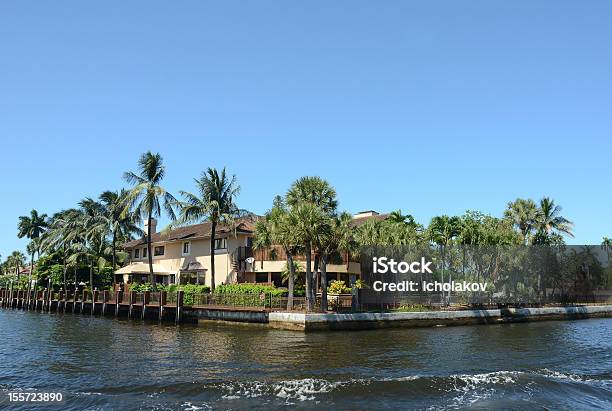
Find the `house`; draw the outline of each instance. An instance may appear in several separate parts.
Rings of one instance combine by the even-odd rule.
[[[282,274],[286,269],[286,256],[282,247],[274,246],[264,249],[253,249],[254,223],[253,218],[238,219],[235,229],[221,224],[217,226],[215,245],[215,285],[233,283],[272,283],[279,287],[283,285]],[[151,228],[153,269],[156,282],[166,284],[200,284],[211,285],[211,262],[210,243],[212,224],[208,222],[157,232],[157,221],[153,218]],[[149,269],[146,238],[129,241],[123,246],[128,255],[128,264],[115,272],[115,282],[147,282],[149,277]],[[327,267],[328,282],[338,279],[350,284],[360,276],[360,266],[357,259],[344,255],[332,255]],[[359,225],[370,218],[385,219],[386,215],[379,214],[374,211],[360,212],[354,216],[354,225]],[[300,272],[305,272],[305,255],[298,255],[293,258],[298,264]],[[146,222],[143,230],[147,232]],[[313,257],[312,269],[315,270]]]

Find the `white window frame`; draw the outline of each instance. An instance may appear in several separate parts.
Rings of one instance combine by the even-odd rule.
[[[134,250],[133,248],[133,259],[136,260],[140,260],[141,258],[140,254],[140,250],[139,248],[135,248]],[[137,254],[139,255],[136,255]]]
[[[191,253],[191,243],[190,241],[186,241],[182,243],[181,248],[181,255],[184,256],[189,256]],[[185,252],[185,245],[187,245],[189,251]]]
[[[218,238],[216,239],[215,240],[215,250],[227,250],[227,238]],[[224,247],[217,247],[217,242],[221,242],[222,245],[224,245]]]
[[[154,254],[153,253],[153,258],[161,258],[165,256],[166,245],[164,244],[160,245],[154,246],[153,245],[152,250]],[[163,247],[164,252],[162,253],[164,254],[156,255],[155,252],[155,248],[157,248],[158,247]]]
[[[142,259],[148,258],[148,249],[149,248],[146,247],[142,248]]]

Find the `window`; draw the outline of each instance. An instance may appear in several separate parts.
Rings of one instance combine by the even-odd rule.
[[[182,255],[185,256],[190,254],[190,242],[184,242],[182,247]]]
[[[140,249],[135,249],[134,252],[134,259],[139,259],[140,257]]]
[[[226,249],[227,247],[227,239],[223,238],[219,239],[216,239],[215,242],[215,249]]]
[[[154,247],[154,256],[163,256],[165,253],[165,246],[158,246]]]
[[[246,244],[247,247],[252,247],[253,245],[253,237],[247,237]]]
[[[147,248],[143,248],[142,251],[142,256],[143,258],[147,258],[147,250],[148,250]]]

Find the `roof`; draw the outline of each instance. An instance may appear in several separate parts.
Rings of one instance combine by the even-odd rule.
[[[204,223],[181,227],[174,229],[158,232],[151,235],[151,243],[168,242],[186,240],[208,238],[211,236],[212,222],[206,222]],[[236,227],[236,232],[241,233],[252,233],[254,229],[252,219],[246,219],[239,221]],[[223,224],[219,224],[216,229],[216,234],[221,236],[230,235],[233,231],[231,227]],[[122,247],[129,248],[147,244],[145,236],[140,238],[126,243]]]
[[[371,219],[375,220],[380,221],[386,220],[389,216],[389,212],[384,214],[368,215],[361,217],[356,217],[352,220],[351,224],[353,227],[357,227],[363,224],[367,221]]]

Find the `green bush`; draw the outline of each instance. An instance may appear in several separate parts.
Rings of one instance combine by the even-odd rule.
[[[335,281],[332,281],[328,289],[328,293],[331,294],[344,294],[351,293],[351,288],[350,288],[346,286],[344,281],[337,280],[333,280]]]
[[[284,288],[277,288],[273,286],[265,285],[243,283],[241,284],[226,284],[220,285],[215,288],[215,294],[248,294],[259,295],[263,293],[268,294],[275,296],[281,296],[286,295],[288,289]]]

